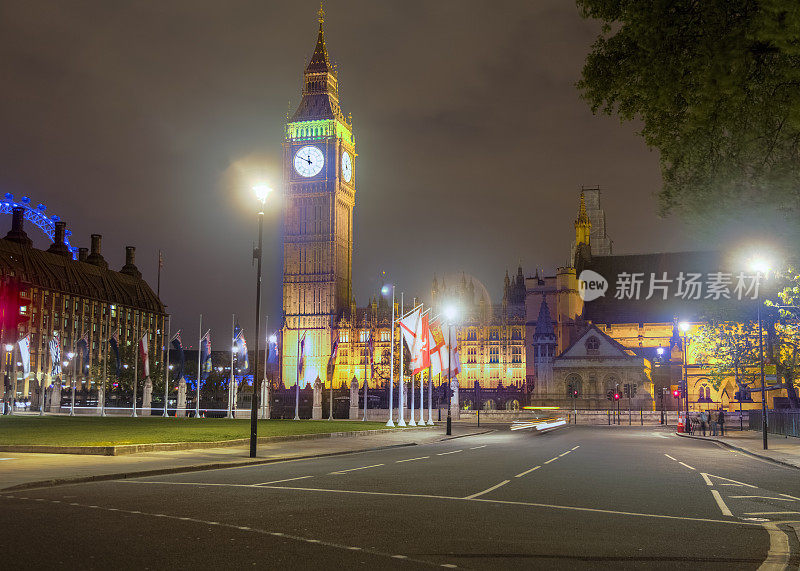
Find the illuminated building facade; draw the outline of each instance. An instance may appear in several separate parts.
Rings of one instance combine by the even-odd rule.
[[[16,202],[7,194],[5,204],[12,212],[12,228],[0,242],[0,279],[5,284],[12,284],[19,293],[19,311],[24,320],[12,331],[3,331],[3,343],[14,343],[28,335],[30,340],[30,374],[26,377],[17,365],[19,354],[15,346],[16,399],[37,399],[39,383],[49,384],[65,380],[67,375],[72,375],[72,365],[59,376],[51,376],[49,342],[56,331],[60,339],[62,360],[72,351],[79,360],[77,386],[91,392],[98,390],[104,369],[108,378],[113,378],[115,366],[113,356],[109,362],[108,338],[116,329],[120,347],[136,348],[136,338],[149,332],[151,364],[157,364],[160,359],[158,348],[164,345],[165,307],[146,282],[135,264],[135,248],[126,247],[126,264],[118,271],[110,269],[101,252],[102,237],[96,234],[91,236],[91,249],[70,247],[66,240],[69,234],[65,223],[52,216],[53,242],[47,250],[37,249],[23,227],[26,219],[37,223],[37,216],[43,215],[44,207],[40,204],[37,212],[23,201]],[[85,335],[88,342],[89,352],[88,361],[81,357],[76,343]]]

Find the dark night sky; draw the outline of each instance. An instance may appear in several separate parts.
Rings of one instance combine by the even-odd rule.
[[[231,313],[244,314],[242,325],[252,332],[255,273],[249,252],[256,235],[255,207],[248,188],[260,178],[280,189],[283,125],[289,100],[293,110],[299,101],[302,71],[317,38],[316,1],[272,2],[256,0],[142,2],[5,0],[0,7],[0,191],[29,196],[69,222],[74,244],[88,246],[90,232],[104,234],[103,255],[118,270],[124,262],[124,245],[137,245],[137,264],[155,289],[157,249],[164,249],[166,265],[161,294],[188,344],[197,329],[197,316],[202,311],[220,343],[228,331]],[[353,284],[359,305],[377,292],[379,273],[385,270],[408,295],[427,295],[432,275],[465,271],[484,283],[497,302],[505,269],[544,267],[549,271],[567,261],[580,185],[601,185],[615,252],[660,251],[692,247],[679,223],[657,219],[654,195],[660,184],[657,153],[647,150],[632,125],[592,114],[573,87],[599,25],[582,20],[570,0],[506,1],[397,1],[337,0],[327,5],[326,38],[330,55],[339,65],[342,107],[353,114],[358,153]],[[265,299],[272,329],[277,325],[280,297],[279,195],[266,218]]]

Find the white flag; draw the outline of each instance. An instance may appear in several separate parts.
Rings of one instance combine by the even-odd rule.
[[[20,353],[23,366],[23,373],[26,378],[30,371],[30,337],[31,336],[27,335],[18,341],[18,345]]]
[[[420,306],[405,317],[399,320],[400,328],[402,332],[402,336],[406,343],[409,349],[411,357],[409,365],[412,371],[418,370],[422,369],[425,361],[425,357],[423,349],[425,345],[423,338],[423,329],[422,306]]]
[[[144,334],[140,341],[139,346],[140,357],[143,363],[143,377],[145,378],[149,377],[150,373],[149,367],[148,338],[148,334]]]

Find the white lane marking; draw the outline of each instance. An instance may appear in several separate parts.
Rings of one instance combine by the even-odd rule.
[[[711,477],[722,480],[730,483],[724,483],[720,485],[728,485],[743,486],[755,489],[758,487],[753,485],[748,484],[738,481],[707,473],[706,475]]]
[[[794,500],[800,501],[800,498],[798,498],[794,496],[788,495],[790,494],[785,494],[781,493],[780,495],[785,497],[790,498]]]
[[[558,459],[558,457],[554,457],[556,458],[553,458],[549,460],[544,462],[544,464],[548,464]]]
[[[788,568],[789,558],[790,554],[789,549],[788,535],[780,530],[775,523],[770,522],[762,524],[769,535],[770,543],[767,557],[758,569],[762,571],[782,570]]]
[[[796,514],[800,513],[800,512],[796,511],[773,511],[769,512],[748,512],[743,515],[777,515],[792,514]]]
[[[254,484],[254,486],[258,486],[285,482],[303,479],[311,478],[314,476],[308,475],[304,476],[297,477],[284,479]]]
[[[677,462],[677,459],[673,457],[668,454],[664,453],[666,454],[663,455],[670,459]]]
[[[763,525],[755,522],[690,517],[661,514],[654,514],[572,506],[480,498],[469,499],[461,497],[441,496],[426,494],[411,494],[391,492],[379,492],[369,491],[309,488],[282,486],[268,486],[256,487],[251,485],[237,484],[218,484],[223,486],[236,487],[243,487],[251,489],[261,489],[280,490],[290,492],[304,492],[380,496],[385,497],[399,497],[432,499],[448,501],[468,501],[506,505],[592,513],[671,520],[742,526],[749,527]],[[150,485],[193,485],[200,487],[208,484],[192,482],[138,481],[130,480],[115,480],[107,483]],[[254,530],[259,533],[263,533],[276,536],[286,536],[282,533]],[[117,510],[124,513],[135,513],[140,514],[143,512],[124,510]],[[200,520],[185,518],[190,521],[195,521],[199,523],[207,523]],[[352,549],[346,546],[338,546],[344,549]],[[175,519],[184,519],[174,516],[169,516]],[[5,498],[10,496],[1,494]]]
[[[570,450],[574,450],[573,451],[580,447],[580,445],[579,445],[577,445]]]
[[[708,487],[709,486],[713,486],[713,484],[706,473],[701,473],[701,475]]]
[[[489,445],[484,444],[486,445],[474,446],[476,447],[471,447],[470,450],[473,450],[483,448]]]
[[[11,460],[18,459],[16,458],[0,458],[0,461]]]
[[[406,462],[419,460],[424,459],[428,459],[431,457],[429,456],[424,456],[422,457],[411,458],[407,459],[401,460],[396,461],[396,463],[401,463]]]
[[[783,501],[795,501],[794,499],[784,498],[779,498],[766,496],[756,495],[733,495],[727,497],[739,499],[744,498],[760,498],[772,500]]]
[[[741,487],[745,485],[741,484],[723,483],[722,482],[721,486],[728,486]]]
[[[571,451],[572,450],[568,451],[567,451],[561,454],[559,454],[559,457],[562,457],[570,453]]]
[[[688,465],[688,464],[679,461],[678,463],[692,470],[697,470],[693,467]]]
[[[460,450],[449,451],[451,452],[438,453],[437,455],[447,455],[456,453],[463,452],[463,449],[458,449]]]
[[[407,559],[407,556],[403,555],[393,555],[390,557],[397,559]]]
[[[500,483],[480,492],[465,497],[464,499],[474,499],[480,496],[495,490],[501,487],[510,482],[510,480],[505,480]]]
[[[728,516],[734,516],[730,510],[725,503],[720,494],[718,490],[710,490],[717,504],[723,515]]]
[[[457,565],[451,564],[442,564],[441,567],[448,568],[457,568]]]
[[[529,473],[541,468],[541,467],[542,466],[538,465],[525,471],[515,476],[517,478],[523,477]]]
[[[383,462],[380,464],[366,466],[355,468],[336,471],[329,473],[329,475],[332,475],[337,474],[335,475],[343,474],[349,472],[377,467],[384,466]]]

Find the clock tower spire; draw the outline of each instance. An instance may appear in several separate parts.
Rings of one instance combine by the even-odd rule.
[[[304,71],[301,101],[286,126],[284,139],[283,288],[283,327],[281,360],[283,382],[290,387],[298,377],[301,388],[318,377],[327,384],[327,367],[337,324],[349,315],[352,290],[353,211],[355,203],[355,141],[350,120],[342,113],[339,102],[337,69],[330,60],[324,38],[324,11],[320,8],[317,40],[313,54]],[[298,373],[298,352],[302,338],[304,368]]]

